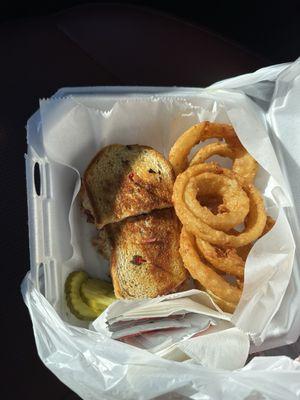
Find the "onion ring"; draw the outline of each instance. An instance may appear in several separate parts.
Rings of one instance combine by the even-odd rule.
[[[204,258],[216,269],[230,275],[243,279],[244,273],[245,262],[250,251],[253,246],[253,243],[237,248],[231,248],[223,249],[215,246],[206,241],[203,240],[196,236],[196,243],[199,250],[203,255]],[[275,223],[271,216],[267,216],[266,223],[261,237],[271,230]],[[233,235],[239,233],[236,231],[232,230]],[[236,281],[241,285],[241,279]]]
[[[253,246],[253,243],[249,243],[249,244],[240,247],[236,249],[237,254],[245,261],[247,258],[249,253]],[[264,235],[270,231],[275,224],[276,221],[271,217],[269,216],[267,216],[266,223],[262,233],[260,237],[264,236]]]
[[[202,291],[206,291],[214,302],[215,303],[224,311],[227,312],[232,313],[235,311],[236,305],[236,304],[226,301],[216,296],[211,292],[209,290],[205,290],[205,289],[199,282],[195,280],[194,283],[195,288]],[[240,286],[237,287],[241,288]]]
[[[178,217],[188,232],[192,233],[193,235],[209,242],[220,246],[239,247],[250,243],[258,238],[262,233],[266,223],[266,215],[262,198],[258,190],[251,184],[246,184],[244,180],[239,176],[231,171],[220,167],[214,163],[209,163],[205,164],[200,164],[190,167],[176,178],[173,190],[173,201],[175,210]],[[189,181],[192,177],[200,175],[205,172],[211,172],[217,174],[222,174],[231,178],[236,178],[248,196],[250,203],[250,209],[247,218],[247,225],[242,233],[234,235],[213,228],[197,217],[191,209],[187,205],[184,198],[185,191]]]
[[[208,293],[213,295],[217,299],[229,303],[234,307],[231,311],[231,313],[238,303],[241,295],[241,290],[234,286],[230,285],[227,281],[202,261],[195,247],[196,246],[194,237],[184,228],[182,228],[180,239],[180,247],[179,251],[185,266],[188,270],[191,276],[203,286]]]
[[[192,210],[194,214],[212,227],[216,229],[227,231],[240,224],[243,222],[249,211],[249,200],[246,194],[235,178],[230,178],[223,175],[206,172],[194,177],[192,177],[186,187],[184,199],[188,207]],[[220,196],[223,200],[222,208],[223,212],[215,214],[211,212],[208,208],[200,205],[198,199],[201,201],[201,194],[208,195],[206,194]]]
[[[216,143],[211,143],[199,149],[198,151],[191,160],[188,166],[192,166],[200,163],[204,163],[207,159],[215,155],[220,155],[218,156],[229,158],[234,161],[236,154],[235,156],[235,151],[226,143],[218,142],[214,142]]]
[[[212,245],[208,242],[196,237],[196,243],[198,248],[201,252],[206,260],[215,268],[221,271],[239,278],[243,278],[244,272],[245,261],[237,254],[236,249],[223,249],[216,247]]]
[[[242,176],[248,182],[252,182],[256,174],[258,166],[257,163],[249,153],[245,149],[240,142],[232,126],[227,124],[212,123],[207,121],[194,125],[180,136],[172,147],[169,154],[169,160],[174,170],[176,175],[184,171],[188,166],[188,156],[192,148],[199,143],[211,138],[225,139],[231,149],[235,154],[232,170]]]

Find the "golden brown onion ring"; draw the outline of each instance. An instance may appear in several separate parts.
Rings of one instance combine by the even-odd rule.
[[[173,190],[173,201],[176,214],[187,231],[200,238],[214,244],[221,246],[238,247],[243,246],[256,240],[262,233],[266,223],[266,214],[262,198],[258,190],[251,184],[246,184],[243,179],[229,170],[220,167],[214,163],[201,164],[190,167],[176,178]],[[192,210],[187,205],[184,198],[186,187],[190,179],[205,172],[211,172],[217,174],[222,174],[228,177],[237,179],[248,196],[250,204],[250,209],[247,218],[247,225],[243,231],[236,235],[230,234],[213,228],[196,216]]]
[[[244,276],[244,271],[245,261],[237,254],[236,249],[222,249],[218,247],[212,245],[208,242],[196,237],[196,243],[204,258],[215,268],[227,274],[235,276],[241,278]]]
[[[231,285],[222,277],[202,261],[196,249],[196,245],[194,237],[183,228],[182,229],[180,239],[180,252],[184,265],[188,270],[191,276],[203,286],[208,293],[213,295],[214,297],[232,305],[231,313],[238,303],[241,295],[241,289]]]
[[[218,270],[230,275],[243,279],[245,262],[250,251],[253,246],[253,243],[237,248],[231,248],[223,249],[219,247],[213,245],[199,238],[196,238],[196,241],[198,248],[203,255],[203,256],[212,266]],[[275,222],[270,216],[267,216],[266,223],[261,237],[265,234],[270,231],[273,226],[274,226]],[[238,232],[233,230],[229,233],[238,234]]]
[[[258,166],[257,163],[249,153],[245,149],[240,142],[232,126],[227,124],[213,123],[206,121],[191,127],[180,136],[172,147],[169,154],[169,160],[172,165],[176,175],[184,171],[188,166],[188,156],[192,148],[199,143],[211,138],[224,139],[234,153],[233,171],[244,177],[247,182],[252,182],[256,174]]]
[[[240,224],[243,223],[249,211],[249,200],[247,195],[241,187],[238,181],[233,177],[229,178],[228,176],[206,172],[191,178],[186,187],[184,199],[188,207],[193,211],[194,215],[198,217],[203,221],[213,228],[221,230],[227,231]],[[218,212],[217,214],[212,213],[209,208],[201,206],[201,197],[202,193],[204,196],[211,195],[218,196],[223,199],[222,209],[222,213]]]
[[[199,149],[198,151],[191,160],[188,166],[192,166],[200,163],[204,163],[207,159],[215,155],[217,155],[223,157],[229,158],[232,160],[234,160],[236,156],[235,152],[228,143],[216,142],[215,143],[211,143]]]
[[[250,243],[242,247],[236,248],[236,250],[237,254],[245,261],[247,258],[250,251],[254,244],[255,243]],[[264,235],[270,231],[275,224],[276,221],[271,217],[269,216],[267,216],[266,223],[263,231],[260,237],[264,236]],[[236,230],[236,234],[238,234]]]

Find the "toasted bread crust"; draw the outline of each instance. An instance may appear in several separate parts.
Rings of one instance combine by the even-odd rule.
[[[173,209],[155,210],[149,214],[127,219],[124,221],[110,226],[113,231],[112,237],[113,245],[111,256],[111,272],[116,296],[120,298],[152,298],[172,292],[186,279],[187,274],[179,254],[179,245],[180,225]]]
[[[173,170],[170,164],[160,153],[148,146],[132,145],[126,146],[114,144],[104,148],[97,153],[88,166],[82,179],[88,201],[85,201],[95,220],[96,227],[100,229],[107,224],[123,220],[125,218],[149,212],[155,209],[167,208],[172,206],[172,189],[175,177]]]

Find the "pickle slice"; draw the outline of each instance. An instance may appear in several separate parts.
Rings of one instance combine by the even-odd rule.
[[[83,271],[73,271],[68,277],[65,283],[65,289],[67,304],[70,310],[78,319],[85,320],[93,320],[99,316],[105,307],[94,309],[88,306],[83,300],[80,293],[80,289],[83,283],[88,280],[88,275]]]
[[[83,299],[89,306],[95,310],[106,308],[113,302],[116,300],[113,289],[112,285],[106,282],[99,279],[95,279],[89,278],[82,283],[81,288],[81,295]]]

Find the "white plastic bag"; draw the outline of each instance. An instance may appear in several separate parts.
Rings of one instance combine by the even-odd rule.
[[[184,398],[209,400],[214,399],[276,399],[294,400],[300,398],[300,362],[292,360],[286,357],[256,357],[244,368],[231,372],[220,370],[209,369],[193,362],[174,362],[163,359],[148,352],[110,339],[98,332],[94,332],[72,326],[64,322],[41,294],[34,288],[28,274],[22,285],[22,290],[25,302],[28,307],[32,319],[35,337],[39,356],[47,367],[64,383],[85,400],[114,399],[123,400],[142,400],[151,399],[164,394],[170,394],[162,399]]]
[[[262,399],[295,399],[300,397],[300,363],[284,357],[256,357],[246,367],[232,372],[207,368],[191,360],[179,363],[163,359],[148,352],[113,340],[100,333],[73,326],[63,320],[40,292],[36,289],[33,277],[29,272],[22,283],[22,292],[31,316],[39,356],[46,366],[63,382],[84,399],[151,399],[161,395],[168,395],[163,398],[175,398],[175,392],[178,398],[205,399]],[[282,126],[288,113],[285,102],[278,104],[279,99],[290,99],[293,94],[293,83],[300,74],[298,62],[290,66],[282,66],[266,68],[252,75],[236,78],[216,84],[211,90],[234,88],[245,92],[266,108],[269,103],[274,83],[271,82],[281,73],[287,90],[283,91],[279,80],[277,84],[278,96],[274,97],[269,113],[269,118],[278,140],[282,140]],[[276,318],[281,319],[284,311],[292,332],[289,340],[295,340],[299,332],[299,311],[295,304],[291,307],[284,297],[280,308],[269,323],[267,329],[263,334],[262,338],[268,334],[272,335],[272,325],[277,327]],[[295,267],[288,290],[295,290],[295,280],[300,278]],[[289,148],[289,142],[284,149],[291,155],[294,148],[300,148],[299,136],[293,143],[293,149]],[[299,127],[289,125],[289,129],[299,129]],[[296,224],[296,219],[293,214],[290,219]],[[281,113],[282,109],[286,111],[285,115]],[[292,158],[295,165],[298,161]]]

